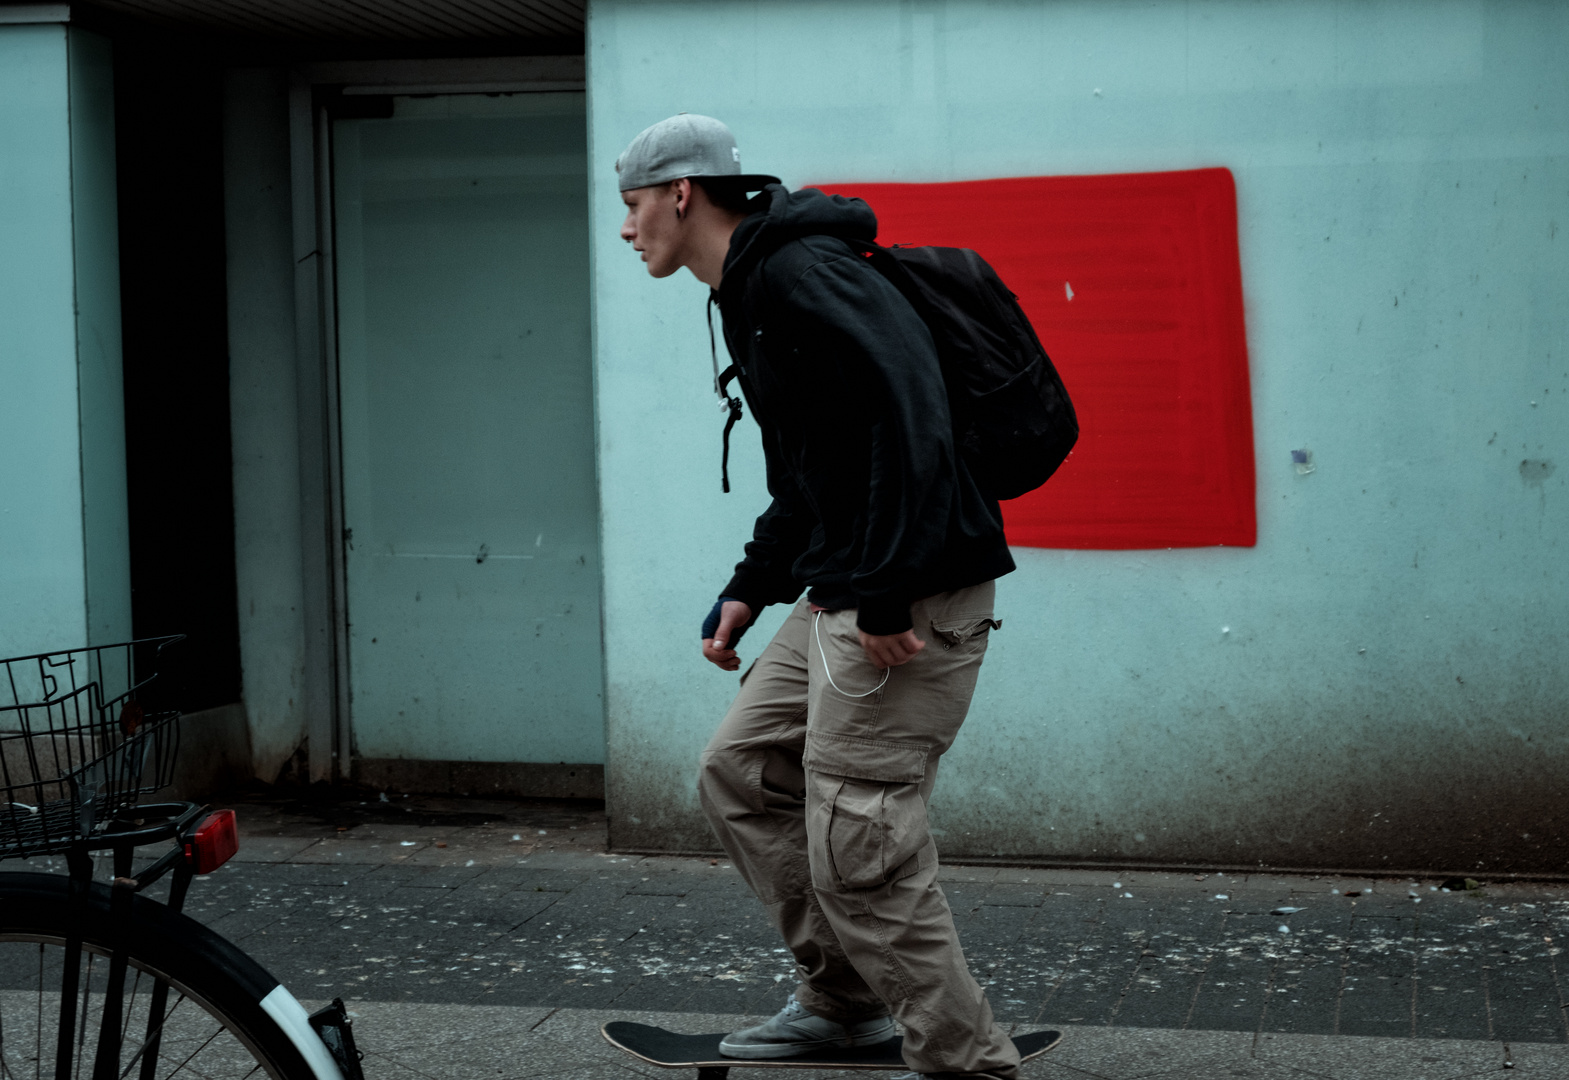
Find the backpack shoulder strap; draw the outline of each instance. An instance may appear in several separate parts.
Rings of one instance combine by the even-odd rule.
[[[893,247],[884,247],[871,240],[846,240],[847,245],[857,254],[861,255],[899,291],[922,319],[930,325],[932,314],[929,299],[896,252],[897,244]]]
[[[729,493],[728,464],[730,434],[742,414],[742,400],[738,397],[728,393],[729,384],[739,375],[739,365],[734,361],[721,373],[717,361],[717,346],[712,316],[716,295],[711,291],[707,304],[706,312],[714,377],[714,387],[720,407],[728,412],[722,438],[722,493]]]

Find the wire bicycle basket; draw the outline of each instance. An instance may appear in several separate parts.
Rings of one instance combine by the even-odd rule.
[[[179,739],[179,711],[162,705],[153,689],[164,650],[184,637],[177,635],[0,660],[0,851],[0,859],[57,853],[106,830],[116,817],[144,796],[171,784]]]

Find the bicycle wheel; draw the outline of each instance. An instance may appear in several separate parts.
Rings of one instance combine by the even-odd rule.
[[[307,1061],[298,1043],[304,1010],[258,963],[198,922],[144,897],[133,897],[125,941],[129,967],[120,998],[120,1049],[111,1074],[120,1080],[166,1080],[172,1078],[315,1080],[338,1077],[337,1068]],[[109,887],[94,882],[88,895],[86,916],[79,924],[64,876],[7,872],[0,875],[0,1078],[55,1080],[67,933],[79,928],[83,941],[75,1003],[78,1011],[71,1037],[71,1078],[93,1078],[102,1030],[112,942]],[[149,1024],[160,996],[166,997],[160,1024]]]

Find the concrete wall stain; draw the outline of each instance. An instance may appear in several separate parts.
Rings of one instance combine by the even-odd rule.
[[[1526,459],[1521,461],[1519,471],[1522,480],[1526,485],[1540,488],[1544,487],[1546,480],[1552,476],[1555,471],[1555,466],[1552,461],[1543,459],[1539,460]]]

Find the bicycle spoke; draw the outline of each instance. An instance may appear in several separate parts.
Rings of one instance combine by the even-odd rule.
[[[121,1036],[122,1046],[128,1035],[129,1028],[134,1010],[135,1002],[140,980],[142,973],[140,969],[136,969],[135,979],[133,981],[130,997],[125,1009],[124,1020]]]
[[[35,1080],[41,1080],[42,1072],[42,1048],[44,1023],[43,998],[45,956],[46,946],[40,942],[39,947],[38,989],[38,1008],[37,1023],[35,1035],[36,1042],[35,1051]]]
[[[138,1047],[131,1060],[119,1076],[119,1080],[126,1080],[141,1058],[147,1047],[154,1038],[162,1035],[163,1030],[169,1019],[186,999],[185,995],[181,994],[172,1005],[166,1008],[163,1019],[149,1032]]]
[[[13,1076],[7,1062],[7,1051],[5,1037],[3,1010],[0,1010],[0,1080],[10,1080]]]
[[[224,1033],[225,1029],[220,1027],[178,1066],[165,1076],[164,1080],[166,1080],[182,1070],[203,1050],[215,1040],[220,1035]]]
[[[96,953],[88,953],[88,959],[87,970],[83,981],[80,1030],[77,1050],[74,1063],[73,1080],[80,1080],[81,1063],[84,1055],[85,1038],[88,1022],[88,1011],[94,962]]]

